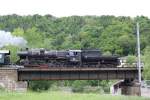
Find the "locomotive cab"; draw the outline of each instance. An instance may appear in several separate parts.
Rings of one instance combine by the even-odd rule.
[[[0,50],[0,65],[5,65],[10,64],[10,57],[9,54],[10,56],[10,51],[8,50]]]
[[[0,54],[0,64],[4,64],[4,54]]]

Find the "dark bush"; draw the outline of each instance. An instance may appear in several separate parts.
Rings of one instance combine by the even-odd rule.
[[[39,92],[44,91],[49,89],[51,85],[51,82],[49,81],[30,81],[29,84],[29,89],[31,89],[31,90]]]

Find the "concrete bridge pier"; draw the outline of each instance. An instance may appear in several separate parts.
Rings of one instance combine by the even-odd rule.
[[[121,83],[121,94],[124,95],[128,95],[137,96],[141,96],[141,86],[138,82],[137,80],[133,80],[125,79],[124,82]]]

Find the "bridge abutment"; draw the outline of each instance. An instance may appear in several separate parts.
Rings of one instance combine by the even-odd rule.
[[[27,90],[27,82],[19,81],[18,80],[18,72],[17,71],[18,69],[14,67],[15,68],[11,67],[0,67],[0,87],[3,88],[8,91],[22,91],[22,92]],[[11,66],[13,66],[12,64]]]
[[[133,80],[135,81],[129,80],[124,80],[124,82],[122,82],[121,87],[121,94],[124,95],[128,95],[137,96],[141,96],[141,87],[139,83],[137,82],[139,81]]]

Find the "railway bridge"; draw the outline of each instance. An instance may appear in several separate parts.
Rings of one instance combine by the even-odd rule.
[[[104,80],[121,79],[125,79],[132,80],[138,78],[138,69],[136,67],[130,68],[86,68],[80,67],[82,68],[20,68],[17,70],[18,74],[18,79],[19,81],[36,80]]]
[[[12,77],[17,81],[23,81],[40,80],[124,80],[123,82],[119,84],[119,86],[122,90],[122,94],[129,95],[140,95],[140,84],[135,80],[138,79],[138,68],[136,67],[125,67],[107,68],[90,68],[92,67],[86,68],[82,67],[78,68],[55,68],[57,67],[51,68],[47,68],[41,67],[37,68],[31,67],[33,68],[27,68],[7,67],[3,67],[1,68],[0,69],[0,73],[1,77],[3,72],[3,75],[5,75],[4,73],[9,76],[7,77]]]

